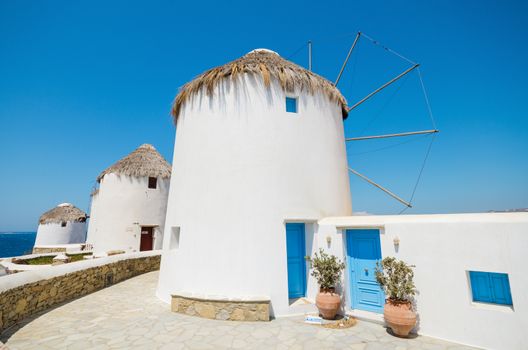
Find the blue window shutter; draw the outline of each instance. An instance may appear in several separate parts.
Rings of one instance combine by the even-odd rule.
[[[508,275],[503,273],[489,273],[490,277],[490,281],[494,302],[498,304],[512,305],[512,301],[509,283]]]
[[[493,303],[493,296],[491,288],[489,274],[485,272],[480,272],[470,271],[470,277],[473,299],[473,301],[477,301],[484,302]]]
[[[297,113],[297,99],[295,98],[290,97],[286,97],[286,111],[292,113]]]
[[[508,274],[503,273],[479,272],[473,271],[469,271],[473,300],[473,301],[491,303],[505,305],[513,305],[512,300],[509,282]]]

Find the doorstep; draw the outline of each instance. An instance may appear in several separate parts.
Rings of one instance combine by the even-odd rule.
[[[385,324],[383,314],[376,313],[362,310],[354,309],[350,310],[346,310],[346,314],[360,320],[371,322],[383,325]]]
[[[315,305],[314,301],[304,297],[301,298],[291,299],[290,298],[288,312],[287,316],[300,315],[305,315],[309,314],[318,313],[317,307]]]

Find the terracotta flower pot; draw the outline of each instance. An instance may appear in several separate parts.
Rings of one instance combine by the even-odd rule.
[[[318,308],[320,313],[324,319],[333,320],[335,317],[340,306],[341,300],[339,294],[336,294],[333,289],[331,290],[322,290],[317,294],[316,299],[316,305]]]
[[[416,323],[416,313],[412,309],[410,302],[397,302],[387,299],[384,308],[384,317],[387,324],[392,330],[395,335],[402,337],[407,337],[410,331],[412,330]]]

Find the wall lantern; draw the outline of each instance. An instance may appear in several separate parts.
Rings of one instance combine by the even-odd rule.
[[[331,236],[327,236],[326,239],[326,243],[327,241],[328,246],[330,246],[332,240]]]
[[[400,242],[400,240],[398,236],[396,236],[395,238],[394,236],[393,242],[395,246],[399,246]]]

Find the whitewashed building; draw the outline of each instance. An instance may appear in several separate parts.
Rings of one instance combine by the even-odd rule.
[[[80,209],[69,203],[63,203],[44,213],[39,219],[39,224],[33,250],[43,250],[56,248],[60,246],[79,243],[84,243],[86,238],[86,226],[87,214]]]
[[[161,249],[165,219],[171,167],[152,145],[144,144],[127,156],[105,170],[97,177],[98,187],[92,194],[92,199],[89,225],[88,230],[87,243],[92,245],[95,254],[103,254],[113,250],[122,250],[126,252],[133,252],[157,249]]]
[[[176,140],[165,230],[164,248],[157,295],[168,303],[175,292],[235,298],[264,296],[270,299],[274,316],[288,314],[289,304],[286,240],[286,225],[316,221],[326,216],[344,216],[352,214],[343,126],[345,100],[331,82],[280,57],[277,53],[267,50],[255,50],[237,60],[204,73],[183,87],[176,99],[173,110],[176,123]],[[296,256],[290,261],[304,274],[304,256]],[[296,235],[294,239],[300,242],[305,236]]]
[[[528,278],[525,269],[525,256],[528,249],[528,213],[498,213],[435,215],[352,216],[343,125],[346,114],[346,101],[331,83],[267,50],[255,50],[237,60],[207,71],[183,87],[176,98],[172,111],[176,122],[176,138],[161,265],[157,296],[179,312],[183,301],[195,303],[195,309],[187,308],[185,313],[220,319],[235,319],[230,315],[210,309],[216,300],[219,304],[270,300],[270,315],[277,317],[316,311],[314,301],[318,287],[304,258],[322,248],[346,262],[346,268],[338,288],[343,297],[342,312],[377,322],[383,322],[384,295],[374,277],[375,264],[389,255],[415,265],[416,305],[419,321],[415,332],[474,346],[495,349],[522,349],[528,342]]]
[[[358,317],[382,322],[384,296],[374,280],[373,271],[377,260],[389,256],[393,256],[415,266],[415,283],[418,291],[415,306],[420,320],[415,330],[420,334],[487,349],[524,349],[528,343],[528,335],[525,330],[528,324],[528,278],[525,269],[526,252],[528,248],[528,213],[507,213],[442,214],[426,215],[385,215],[334,217],[323,218],[314,224],[315,235],[311,244],[315,247],[324,247],[333,254],[345,260],[347,265],[341,286],[344,299],[343,310]],[[318,288],[309,277],[307,299],[314,299]]]

